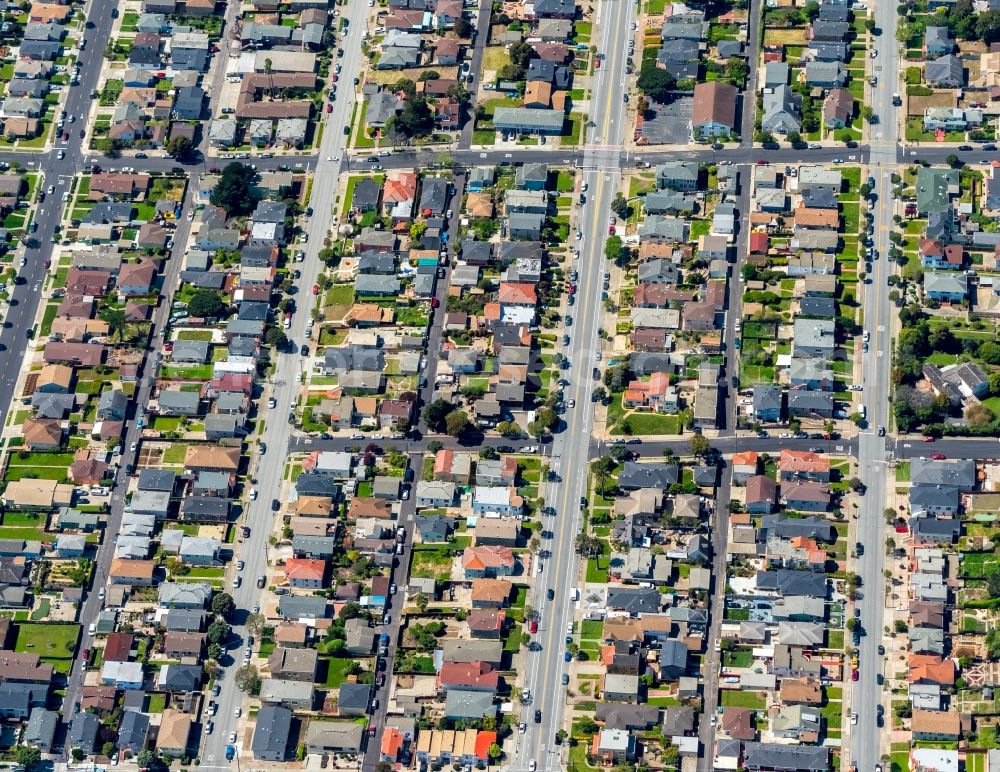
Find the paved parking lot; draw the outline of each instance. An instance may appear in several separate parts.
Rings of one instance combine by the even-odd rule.
[[[667,105],[651,104],[645,118],[641,132],[649,144],[686,144],[690,137],[690,124],[693,106],[693,97],[682,97]]]

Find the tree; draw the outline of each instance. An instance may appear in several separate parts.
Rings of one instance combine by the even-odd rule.
[[[663,103],[669,100],[672,92],[676,86],[676,79],[664,69],[660,69],[652,62],[644,60],[637,82],[637,87],[654,102]]]
[[[207,632],[207,638],[209,643],[220,644],[228,638],[230,630],[230,626],[225,621],[219,620],[214,620],[209,626]]]
[[[257,172],[249,166],[236,162],[229,164],[224,168],[218,181],[212,192],[210,200],[213,205],[222,207],[231,216],[251,213],[259,200],[259,194],[253,189],[259,178]]]
[[[959,158],[956,154],[949,154],[945,160],[947,165],[955,168],[963,164],[962,163]]]
[[[21,745],[17,745],[14,749],[14,760],[16,764],[25,768],[26,772],[32,772],[32,770],[41,760],[41,754],[38,748]]]
[[[288,339],[284,331],[276,327],[269,327],[265,334],[265,341],[266,345],[271,346],[279,350],[284,350],[288,344]]]
[[[603,546],[603,542],[597,538],[582,532],[576,535],[575,544],[576,550],[582,557],[597,557],[602,554]]]
[[[479,454],[480,459],[487,460],[497,460],[500,456],[497,450],[491,446],[485,446],[480,449]]]
[[[629,208],[627,200],[621,192],[617,192],[615,195],[611,204],[611,209],[617,216],[619,218],[623,220],[627,219],[629,212]]]
[[[447,415],[445,420],[447,433],[451,436],[458,437],[465,433],[469,426],[469,422],[467,414],[463,411],[459,410],[454,410]]]
[[[500,746],[496,743],[492,743],[488,749],[488,755],[491,760],[495,762],[501,758],[503,752]]]
[[[263,614],[258,613],[249,615],[246,620],[245,625],[249,633],[260,636],[259,635],[263,629],[266,619]]]
[[[234,678],[237,688],[244,692],[249,694],[254,693],[259,689],[261,682],[257,668],[250,663],[239,668],[236,672]]]
[[[110,758],[114,752],[115,747],[115,743],[112,741],[107,741],[102,745],[101,754],[106,757]]]
[[[791,131],[786,134],[786,138],[791,145],[796,146],[801,142],[801,136],[799,132],[795,131]]]
[[[121,341],[127,322],[127,318],[124,309],[112,307],[108,307],[99,312],[99,318],[107,324],[111,339]]]
[[[437,432],[441,432],[445,431],[446,425],[446,419],[449,414],[454,411],[454,406],[446,400],[440,398],[435,400],[424,409],[423,416],[424,421],[431,430]]]
[[[405,100],[403,111],[391,117],[387,123],[386,127],[389,132],[407,139],[426,136],[432,132],[434,125],[434,117],[424,98],[416,97]]]
[[[459,38],[468,39],[472,36],[473,28],[471,22],[464,18],[460,18],[455,21],[454,28],[455,33]]]
[[[214,595],[211,602],[211,608],[214,613],[224,618],[228,618],[229,614],[234,610],[235,604],[233,599],[228,593],[222,592]]]
[[[222,656],[223,650],[221,646],[217,643],[213,643],[208,646],[208,655],[210,659],[217,660]]]
[[[138,753],[136,757],[136,762],[139,768],[149,768],[156,762],[157,758],[156,753],[150,750],[143,750]]]
[[[189,138],[182,136],[174,136],[167,143],[166,148],[168,155],[178,161],[182,162],[189,159],[195,146]]]
[[[696,434],[691,437],[690,444],[690,448],[692,455],[699,457],[703,457],[708,454],[711,449],[708,439],[703,434]]]
[[[607,259],[618,264],[622,257],[624,252],[624,244],[621,238],[617,235],[613,235],[608,237],[604,247],[604,254]]]
[[[191,317],[217,318],[223,313],[225,306],[218,293],[210,289],[202,288],[196,290],[192,295],[187,308],[188,312]]]
[[[424,593],[416,593],[413,599],[414,604],[415,604],[420,612],[423,613],[426,609],[429,604],[429,600]]]
[[[987,575],[987,587],[990,598],[1000,598],[1000,572],[992,572]]]

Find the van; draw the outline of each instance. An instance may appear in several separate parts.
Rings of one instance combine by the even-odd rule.
[[[570,600],[574,602],[578,600],[579,596],[579,590],[575,587],[570,588]]]

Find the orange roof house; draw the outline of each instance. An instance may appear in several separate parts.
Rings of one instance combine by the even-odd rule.
[[[829,458],[810,451],[800,451],[785,449],[780,452],[778,468],[782,478],[786,480],[799,479],[810,479],[825,482],[829,481],[831,467]]]
[[[502,304],[534,307],[537,303],[537,293],[534,285],[526,283],[508,282],[502,282],[499,289],[498,300]]]
[[[465,548],[462,559],[462,565],[466,578],[490,578],[511,575],[514,571],[517,561],[513,550],[509,547],[489,545],[478,546]]]
[[[676,391],[670,388],[670,375],[662,372],[655,372],[648,381],[635,380],[630,382],[623,396],[623,401],[626,406],[635,407],[642,407],[663,412],[671,412],[670,407],[677,407]]]
[[[495,692],[499,683],[499,672],[495,671],[489,663],[478,661],[466,663],[448,662],[443,664],[438,674],[438,687],[446,689],[451,688],[459,688],[477,691],[490,691]]]
[[[950,686],[954,684],[955,678],[955,667],[952,659],[944,659],[935,655],[911,654],[908,660],[909,671],[906,679],[911,683],[922,684],[936,684],[942,686]]]
[[[839,226],[839,210],[814,208],[800,206],[794,210],[794,221],[796,227],[800,227],[822,229],[831,229],[836,230]]]
[[[506,579],[473,579],[471,591],[471,598],[473,607],[490,607],[497,608],[507,604],[512,590],[512,583]]]
[[[497,742],[497,733],[494,731],[481,731],[476,735],[475,746],[475,755],[477,759],[484,760],[488,760],[489,756],[489,748]]]
[[[380,753],[383,760],[390,759],[394,762],[398,760],[399,753],[404,743],[404,736],[396,727],[387,727],[383,734],[380,749]]]
[[[285,561],[285,572],[290,584],[294,587],[307,588],[319,588],[323,586],[327,565],[324,560],[312,559],[293,558]]]
[[[414,172],[395,171],[388,174],[383,186],[383,203],[398,203],[414,199],[416,195],[417,177]]]

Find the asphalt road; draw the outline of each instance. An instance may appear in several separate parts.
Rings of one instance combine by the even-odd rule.
[[[892,305],[889,301],[887,279],[893,269],[887,257],[890,246],[889,235],[894,226],[890,176],[897,161],[898,124],[891,94],[899,89],[899,45],[896,40],[896,13],[889,3],[875,3],[876,24],[883,32],[871,41],[879,56],[870,60],[870,73],[878,77],[877,86],[870,88],[870,102],[880,119],[879,123],[869,127],[871,144],[868,171],[874,177],[878,197],[875,207],[875,243],[881,258],[873,261],[871,275],[864,294],[864,324],[870,335],[867,353],[862,352],[862,403],[867,409],[869,426],[858,436],[858,475],[867,487],[866,496],[860,497],[855,539],[867,547],[856,563],[856,571],[862,580],[862,597],[857,603],[862,627],[866,632],[859,648],[859,681],[851,683],[851,710],[859,715],[858,725],[851,726],[851,758],[863,770],[873,769],[883,750],[880,744],[885,737],[876,724],[876,706],[881,702],[882,690],[876,682],[876,675],[884,669],[876,648],[882,640],[884,610],[883,577],[885,526],[883,510],[887,504],[887,481],[891,473],[887,463],[887,438],[877,436],[877,426],[889,426],[890,367],[892,344]]]
[[[272,496],[283,502],[289,500],[282,494],[284,463],[288,455],[290,428],[287,415],[295,403],[301,371],[306,361],[299,353],[299,346],[306,341],[305,331],[312,301],[311,289],[323,267],[318,255],[331,222],[332,207],[335,201],[346,137],[341,128],[349,124],[354,97],[353,78],[359,74],[361,42],[368,10],[366,4],[354,2],[344,7],[350,26],[339,42],[346,52],[339,60],[343,68],[339,76],[338,96],[332,113],[324,113],[327,123],[316,165],[310,201],[315,215],[305,219],[306,243],[299,246],[305,253],[304,262],[292,264],[302,273],[296,282],[298,306],[287,334],[292,343],[286,352],[278,353],[273,376],[265,386],[262,398],[275,397],[276,407],[267,411],[263,440],[268,452],[260,455],[258,446],[253,448],[250,462],[261,496],[248,504],[239,524],[251,527],[250,537],[236,547],[236,557],[245,561],[241,586],[235,589],[230,586],[236,568],[227,576],[227,584],[237,606],[233,622],[232,657],[220,672],[221,693],[216,700],[219,705],[215,732],[205,738],[201,768],[231,768],[224,758],[230,730],[238,730],[237,753],[241,752],[251,733],[232,715],[236,707],[246,708],[245,695],[236,688],[233,675],[240,665],[248,634],[245,622],[250,610],[261,605],[263,592],[256,585],[257,576],[268,575],[268,584],[274,584],[268,574],[269,538],[275,527],[275,517],[271,507]]]
[[[571,364],[562,374],[569,383],[565,388],[565,400],[575,399],[577,406],[564,413],[565,427],[554,439],[550,449],[553,480],[545,488],[546,506],[555,506],[556,516],[543,515],[545,528],[553,532],[552,542],[543,540],[542,549],[552,551],[551,559],[533,558],[524,568],[536,579],[532,604],[539,616],[539,630],[534,639],[541,649],[526,653],[523,684],[532,691],[532,704],[522,708],[521,720],[527,721],[527,732],[519,737],[517,752],[505,769],[525,770],[533,759],[541,770],[566,770],[566,745],[555,746],[554,734],[566,725],[564,719],[566,687],[560,681],[564,673],[572,674],[572,667],[564,662],[565,636],[575,617],[575,604],[570,601],[570,588],[583,588],[580,564],[573,545],[581,527],[580,498],[587,493],[587,473],[594,412],[590,400],[595,381],[591,378],[600,344],[596,334],[604,315],[602,292],[603,275],[609,268],[603,252],[607,237],[611,202],[618,189],[620,175],[616,173],[621,148],[629,132],[622,97],[627,53],[621,42],[629,39],[636,8],[630,3],[602,3],[594,26],[601,31],[597,47],[606,57],[600,70],[596,70],[589,119],[595,124],[587,132],[589,144],[578,179],[588,185],[587,203],[578,210],[583,239],[572,244],[580,249],[578,290],[576,305],[565,310],[574,317],[574,324],[566,329],[572,340],[562,351]],[[540,722],[534,722],[535,710],[541,712]],[[550,589],[554,599],[546,598]]]

